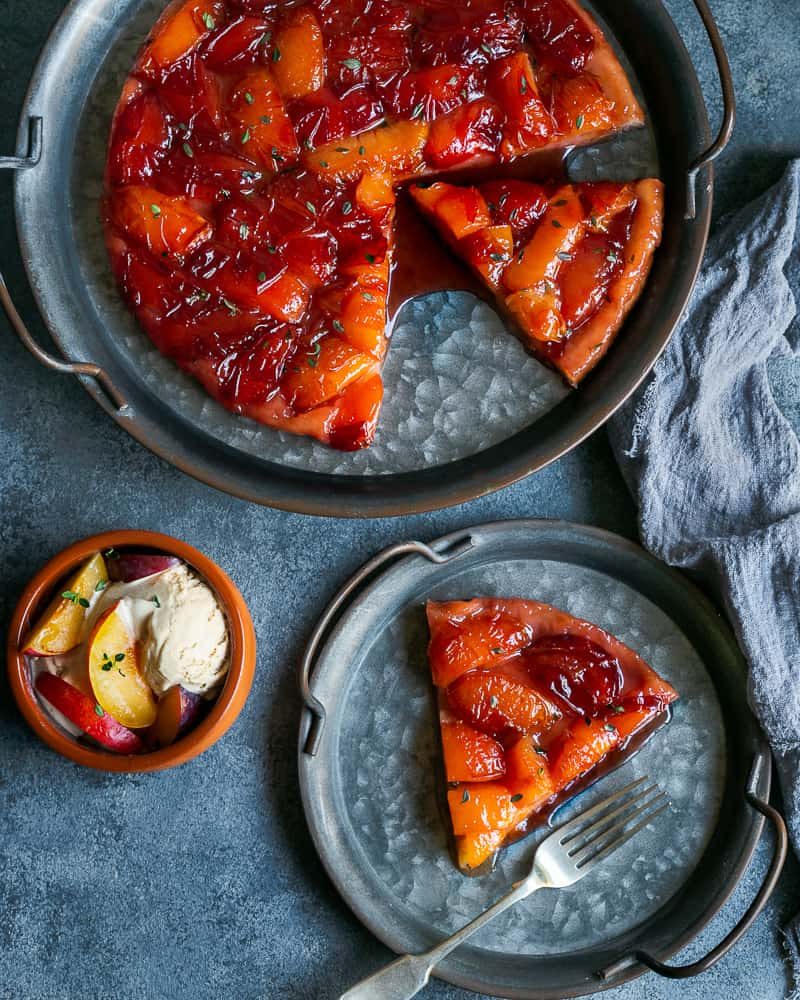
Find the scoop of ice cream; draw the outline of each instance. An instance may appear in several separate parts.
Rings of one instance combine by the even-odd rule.
[[[129,582],[114,583],[106,588],[87,616],[87,635],[102,612],[119,601],[120,611],[127,619],[140,645],[142,667],[147,681],[156,694],[160,695],[169,688],[178,685],[193,693],[204,695],[213,694],[224,678],[229,664],[229,642],[227,621],[217,599],[210,587],[188,566],[181,564],[160,573]]]
[[[204,694],[211,692],[219,685],[227,672],[229,644],[227,623],[215,595],[208,585],[183,564],[160,574],[154,593],[157,598],[142,637],[142,648],[145,676],[154,691],[158,694],[177,684],[193,693]]]

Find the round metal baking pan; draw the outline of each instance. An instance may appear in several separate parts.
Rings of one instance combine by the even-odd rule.
[[[579,443],[604,422],[638,385],[663,349],[691,294],[706,244],[711,213],[713,170],[710,161],[724,147],[733,122],[733,93],[721,41],[705,0],[694,0],[709,30],[722,74],[726,113],[722,133],[712,146],[703,97],[689,56],[661,0],[631,0],[622,8],[613,0],[597,0],[593,5],[627,59],[648,111],[667,197],[664,237],[646,291],[606,359],[582,386],[529,426],[500,442],[458,460],[401,473],[351,475],[313,472],[301,465],[270,461],[213,436],[169,405],[175,387],[149,383],[121,352],[120,312],[100,315],[93,297],[93,283],[106,281],[79,236],[89,220],[97,229],[95,201],[81,190],[86,134],[102,132],[102,125],[87,131],[98,102],[97,84],[105,62],[141,38],[141,15],[157,5],[156,0],[72,0],[57,23],[40,58],[20,117],[19,156],[0,159],[0,166],[16,169],[15,208],[21,253],[40,312],[65,361],[46,355],[31,339],[0,278],[0,299],[17,331],[38,359],[62,371],[74,371],[99,404],[138,441],[186,472],[218,488],[253,501],[300,512],[340,516],[381,516],[435,509],[486,494],[538,470]]]
[[[718,960],[750,926],[773,889],[786,854],[786,830],[781,818],[767,805],[771,776],[770,752],[746,703],[746,665],[723,618],[697,588],[630,542],[602,531],[561,522],[511,521],[470,528],[426,544],[407,542],[378,555],[340,590],[314,630],[299,671],[305,705],[300,726],[299,773],[305,813],[318,852],[337,889],[362,922],[389,947],[400,953],[425,951],[500,897],[527,869],[537,834],[503,851],[493,874],[465,879],[450,861],[441,796],[437,713],[426,660],[425,599],[466,599],[477,594],[528,596],[557,604],[609,628],[643,654],[681,693],[672,719],[640,752],[565,809],[568,814],[643,773],[659,781],[673,802],[667,819],[654,824],[645,843],[570,890],[522,903],[447,958],[435,974],[456,985],[494,995],[535,1000],[577,996],[620,985],[650,969],[675,978],[698,974]],[[662,964],[696,935],[727,901],[750,860],[767,815],[775,824],[779,841],[769,874],[751,907],[727,937],[703,959],[683,968]]]

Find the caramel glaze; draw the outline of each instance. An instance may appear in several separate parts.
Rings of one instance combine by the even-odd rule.
[[[398,193],[396,208],[396,245],[388,296],[388,325],[391,329],[404,305],[419,296],[442,291],[467,291],[496,308],[496,300],[490,291],[446,245],[435,230],[424,221],[412,203],[407,187],[422,180],[426,185],[442,178],[453,184],[476,185],[490,181],[509,179],[525,180],[537,183],[563,182],[566,178],[566,160],[573,147],[559,149],[544,149],[503,164],[472,165],[449,171],[445,174],[427,173],[423,179],[410,178]]]

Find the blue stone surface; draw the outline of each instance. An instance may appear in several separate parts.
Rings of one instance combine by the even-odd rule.
[[[0,719],[0,1000],[222,1000],[331,998],[391,957],[340,901],[316,858],[300,805],[295,762],[299,706],[294,669],[305,638],[336,584],[378,549],[407,537],[429,538],[479,521],[524,516],[560,517],[590,523],[635,538],[635,512],[602,432],[534,478],[488,498],[446,511],[396,520],[331,522],[262,509],[214,491],[182,475],[138,445],[107,418],[73,379],[46,372],[26,353],[2,319],[2,353],[0,405],[0,616],[6,626],[20,589],[43,562],[74,538],[108,528],[133,526],[170,532],[202,548],[232,574],[251,606],[260,644],[256,684],[240,718],[228,736],[194,763],[161,775],[113,777],[82,770],[55,755],[34,737],[15,708],[3,679]],[[795,0],[713,0],[732,59],[741,107],[737,135],[719,167],[716,215],[741,205],[779,178],[788,157],[800,154],[800,102],[796,101],[800,21]],[[672,982],[650,975],[608,994],[610,1000],[698,1000],[709,997],[781,1000],[789,984],[778,928],[800,905],[800,869],[791,857],[774,898],[745,939],[713,971],[696,980]],[[0,154],[13,150],[18,109],[38,52],[63,5],[61,0],[2,0],[0,15]],[[766,841],[728,904],[682,958],[698,957],[730,928],[755,894],[771,855]],[[24,316],[44,340],[12,238],[11,183],[0,176],[0,217],[5,221],[0,263]],[[667,0],[699,69],[713,117],[719,114],[717,78],[708,46],[691,0]],[[784,361],[774,372],[776,396],[795,426],[800,425],[800,365]],[[460,1000],[470,994],[435,982],[425,995],[440,1000]]]

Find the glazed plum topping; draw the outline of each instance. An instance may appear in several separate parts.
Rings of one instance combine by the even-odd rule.
[[[593,641],[579,635],[544,636],[525,649],[525,664],[537,684],[554,695],[572,711],[590,719],[617,702],[623,689],[623,673],[619,660]]]
[[[594,48],[594,38],[588,27],[576,12],[562,0],[521,0],[520,11],[531,44],[542,60],[551,64],[559,71],[577,75],[583,71]]]
[[[384,105],[368,86],[357,84],[345,90],[338,95],[328,88],[322,88],[314,93],[293,102],[288,106],[298,140],[304,149],[317,147],[336,139],[366,131],[382,121],[385,113]]]
[[[416,36],[413,45],[413,54],[418,66],[436,66],[444,64],[455,64],[463,66],[486,66],[492,61],[519,50],[522,44],[523,26],[515,5],[487,0],[473,0],[472,4],[461,4],[432,9]]]
[[[531,686],[529,678],[514,671],[499,667],[493,670],[472,670],[463,675],[450,686],[447,693],[449,705],[455,715],[479,731],[499,738],[511,735],[511,731],[520,734],[547,731],[559,715],[551,702]]]
[[[172,135],[162,106],[153,93],[147,92],[129,102],[116,119],[111,140],[108,159],[108,173],[112,182],[119,185],[140,183],[152,177],[164,161],[170,146]]]

